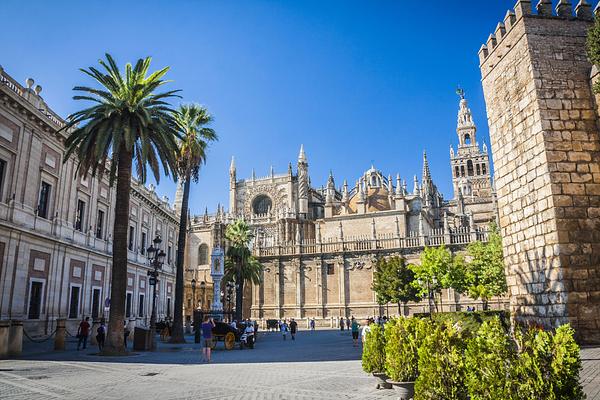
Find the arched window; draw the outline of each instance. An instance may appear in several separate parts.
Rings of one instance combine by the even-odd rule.
[[[472,160],[468,160],[467,163],[467,168],[468,176],[473,176],[474,174],[474,169]]]
[[[461,176],[463,176],[464,178],[465,174],[465,170],[463,165],[461,165],[460,168],[461,172]]]
[[[204,244],[204,243],[199,246],[198,251],[198,265],[206,265],[209,263],[208,260],[208,248],[207,244]]]
[[[486,174],[487,173],[486,170],[486,164],[482,164],[482,174]]]
[[[476,175],[480,175],[481,174],[480,170],[481,172],[480,168],[480,164],[476,164]]]
[[[258,195],[253,202],[253,206],[252,207],[255,215],[256,214],[264,214],[269,212],[272,206],[272,202],[270,198],[266,195]]]
[[[455,177],[459,177],[460,176],[459,167],[457,166],[455,166]]]
[[[464,143],[467,145],[471,144],[471,141],[470,134],[465,134],[464,137]]]

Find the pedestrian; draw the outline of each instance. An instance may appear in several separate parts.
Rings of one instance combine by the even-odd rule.
[[[100,321],[100,325],[97,329],[97,333],[96,338],[98,346],[100,352],[102,351],[105,343],[106,333],[107,331],[104,318]]]
[[[350,320],[350,319],[346,317],[345,325],[347,330],[350,330],[350,325],[351,327]]]
[[[285,320],[283,320],[280,326],[280,330],[282,334],[284,342],[286,340],[287,336],[288,326]]]
[[[130,334],[130,330],[127,324],[127,321],[124,321],[124,337],[123,335],[124,341],[124,348],[127,349],[127,343],[128,337]]]
[[[344,318],[342,317],[340,317],[340,322],[339,320],[341,332],[342,331],[344,330]]]
[[[202,334],[204,340],[203,353],[203,361],[210,363],[211,361],[212,336],[212,330],[215,326],[213,319],[208,316],[204,316],[204,321],[201,326]]]
[[[297,331],[297,322],[292,318],[290,323],[290,327],[291,339],[294,340],[295,340],[295,336]]]
[[[351,329],[353,341],[353,346],[356,347],[358,346],[359,326],[358,322],[356,321],[354,317],[352,317],[351,324]]]
[[[361,339],[364,346],[365,340],[366,342],[366,337],[368,333],[371,329],[370,328],[370,324],[375,322],[371,319],[369,319],[366,321],[366,325],[363,327],[361,335]]]
[[[313,317],[310,321],[310,327],[311,331],[315,331],[315,320]]]
[[[80,348],[80,347],[83,343],[83,349],[86,349],[87,343],[90,327],[89,321],[89,317],[84,317],[86,318],[83,318],[79,325],[77,336],[78,340],[77,349],[79,352]]]

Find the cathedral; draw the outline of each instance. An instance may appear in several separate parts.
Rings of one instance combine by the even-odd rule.
[[[325,185],[319,188],[311,186],[308,154],[301,145],[295,169],[291,162],[286,173],[277,174],[271,169],[269,176],[238,179],[233,158],[229,172],[229,206],[227,211],[219,205],[215,214],[206,214],[190,218],[187,258],[187,279],[210,283],[210,253],[212,248],[224,245],[225,225],[240,217],[250,224],[254,234],[252,245],[253,253],[264,266],[261,284],[250,286],[246,292],[244,315],[255,319],[295,318],[299,320],[313,318],[323,324],[343,316],[368,317],[382,312],[371,289],[374,263],[381,256],[402,255],[409,262],[417,262],[423,247],[444,244],[454,252],[463,250],[470,241],[487,240],[487,226],[497,217],[487,146],[480,147],[476,139],[476,127],[463,92],[459,92],[460,100],[457,123],[458,148],[450,148],[454,198],[446,201],[433,181],[425,152],[420,178],[415,174],[410,184],[399,176],[388,175],[372,166],[350,184],[345,178],[340,186],[331,173]],[[448,309],[455,310],[474,302],[449,291],[443,301]],[[210,303],[210,289],[198,299],[192,299],[187,292],[186,315],[190,315],[193,302],[197,308]],[[425,304],[409,304],[404,313],[425,311]]]

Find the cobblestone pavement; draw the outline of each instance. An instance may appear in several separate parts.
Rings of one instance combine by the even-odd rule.
[[[100,357],[95,354],[95,349],[77,352],[73,341],[68,342],[69,351],[61,352],[50,352],[51,343],[27,345],[25,354],[21,359],[0,361],[0,399],[139,399],[371,399],[396,398],[392,390],[376,390],[374,378],[362,372],[360,364],[360,348],[354,348],[348,332],[324,330],[315,332],[301,332],[296,341],[284,341],[278,333],[261,333],[255,350],[240,350],[224,351],[221,342],[211,364],[201,364],[199,353],[200,347],[188,336],[188,344],[180,345],[161,344],[156,352],[142,352],[126,357]],[[584,368],[581,378],[589,400],[600,400],[600,348],[588,348],[581,350]]]
[[[140,353],[126,357],[101,357],[94,354],[96,350],[55,352],[48,352],[49,344],[28,346],[25,356],[18,360],[0,361],[0,399],[122,399],[297,399],[368,399],[395,398],[392,390],[380,391],[374,388],[375,380],[360,369],[360,348],[353,348],[350,333],[330,330],[300,332],[296,341],[284,340],[278,333],[261,333],[254,350],[223,350],[221,342],[213,356],[213,364],[200,363],[199,347],[190,336],[186,345],[161,344],[156,352]],[[74,348],[76,343],[69,341],[67,347]]]

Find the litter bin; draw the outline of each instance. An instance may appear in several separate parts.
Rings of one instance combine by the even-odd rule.
[[[150,330],[145,328],[135,327],[134,332],[134,339],[133,346],[134,350],[141,351],[146,351],[150,350]]]

